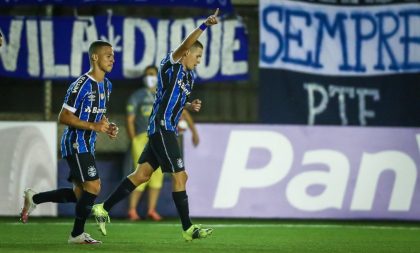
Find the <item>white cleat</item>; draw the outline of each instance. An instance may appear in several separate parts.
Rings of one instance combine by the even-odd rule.
[[[103,241],[96,240],[92,238],[89,234],[84,232],[84,233],[81,234],[75,237],[72,237],[70,234],[68,241],[69,244],[101,244],[102,242]]]
[[[27,223],[30,213],[36,208],[36,204],[33,201],[33,195],[37,194],[37,192],[33,191],[33,190],[29,188],[24,191],[24,204],[23,206],[20,214],[21,218],[20,217],[21,222],[26,223]]]

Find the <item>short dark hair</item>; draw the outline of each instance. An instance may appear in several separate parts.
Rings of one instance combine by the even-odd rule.
[[[104,47],[111,47],[113,46],[109,43],[105,41],[99,40],[92,42],[89,47],[89,57],[91,58],[94,53],[96,53],[99,48]]]
[[[0,37],[2,37],[3,36],[1,32],[0,33]]]

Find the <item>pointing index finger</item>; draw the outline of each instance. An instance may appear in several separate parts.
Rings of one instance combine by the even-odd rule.
[[[215,17],[217,17],[219,12],[219,8],[217,8],[214,14]]]

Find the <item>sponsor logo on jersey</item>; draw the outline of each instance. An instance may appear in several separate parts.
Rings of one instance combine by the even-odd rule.
[[[87,78],[86,76],[82,76],[76,83],[73,88],[72,91],[72,93],[77,93],[81,85],[81,84],[85,82]]]
[[[106,113],[107,109],[105,108],[101,108],[93,107],[93,108],[92,110],[90,106],[89,106],[85,108],[84,112],[87,113]]]
[[[105,108],[101,108],[93,107],[92,113],[106,113],[107,109]]]
[[[187,88],[187,84],[185,83],[180,79],[179,81],[178,79],[178,85],[179,85],[181,90],[187,95],[185,96],[189,96],[191,92],[191,90],[190,92]]]

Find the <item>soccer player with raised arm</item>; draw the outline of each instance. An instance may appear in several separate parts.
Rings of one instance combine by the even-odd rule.
[[[176,129],[184,107],[188,110],[198,112],[201,107],[201,101],[197,98],[190,103],[186,102],[192,91],[194,83],[194,68],[200,63],[203,52],[203,45],[197,40],[207,27],[218,23],[217,18],[219,8],[213,15],[209,16],[206,21],[189,34],[185,40],[173,51],[168,54],[160,63],[158,74],[158,80],[156,97],[151,115],[149,119],[148,133],[149,139],[138,161],[136,171],[126,177],[104,203],[95,205],[92,211],[102,233],[106,236],[105,222],[109,220],[108,213],[115,204],[129,195],[140,184],[148,181],[154,170],[161,166],[163,172],[172,174],[172,194],[182,225],[182,236],[187,241],[208,237],[214,229],[204,228],[200,225],[193,225],[189,216],[189,207],[186,189],[187,176],[179,147],[177,142]]]
[[[84,232],[85,223],[91,212],[95,200],[100,191],[100,181],[94,155],[96,138],[98,132],[106,133],[112,139],[117,138],[118,128],[115,124],[110,124],[105,116],[113,84],[104,75],[112,70],[114,63],[114,52],[110,43],[103,41],[94,41],[89,48],[89,53],[91,69],[69,85],[59,117],[59,122],[68,126],[64,130],[61,140],[61,156],[66,159],[70,169],[68,180],[73,183],[73,188],[63,188],[45,192],[37,193],[31,189],[24,190],[24,205],[21,212],[21,221],[26,224],[29,215],[38,204],[49,202],[62,203],[75,202],[75,217],[73,229],[68,239],[69,244],[97,244],[102,242],[92,238],[89,234]]]

